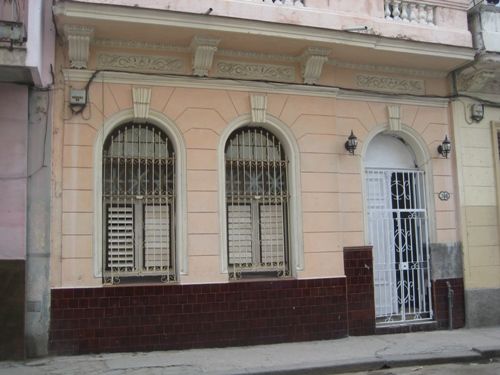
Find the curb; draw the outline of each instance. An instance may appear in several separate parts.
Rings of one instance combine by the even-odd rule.
[[[270,369],[246,369],[241,372],[236,372],[226,373],[223,375],[326,375],[330,375],[344,373],[349,373],[394,368],[416,366],[445,364],[450,363],[464,363],[484,360],[494,357],[500,357],[500,347],[478,347],[471,350],[453,352],[445,354],[439,353],[400,355],[385,356],[381,358],[362,358],[355,361],[337,361],[329,363],[312,363],[298,367],[278,367]]]

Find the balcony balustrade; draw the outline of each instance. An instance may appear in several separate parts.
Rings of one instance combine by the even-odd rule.
[[[385,19],[395,21],[426,25],[435,25],[435,6],[430,5],[420,2],[412,2],[397,0],[385,0],[384,5],[384,11]]]

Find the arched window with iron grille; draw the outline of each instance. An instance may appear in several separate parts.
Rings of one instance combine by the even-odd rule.
[[[103,274],[105,283],[117,283],[125,278],[150,277],[158,278],[164,282],[176,280],[175,261],[175,232],[174,228],[175,202],[175,154],[173,146],[164,131],[151,124],[141,124],[132,122],[119,126],[106,138],[103,148],[102,180],[103,230]]]
[[[289,276],[289,243],[288,206],[289,196],[287,178],[288,158],[278,138],[264,128],[248,126],[234,131],[227,141],[225,149],[225,172],[226,186],[228,267],[230,278],[272,276]]]

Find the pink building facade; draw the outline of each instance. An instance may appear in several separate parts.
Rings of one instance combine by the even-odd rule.
[[[1,298],[0,317],[4,323],[1,328],[0,359],[11,358],[23,358],[28,350],[33,356],[47,353],[47,336],[49,316],[48,283],[50,196],[50,107],[51,66],[54,62],[54,36],[51,8],[47,2],[33,0],[29,1],[4,1],[0,6],[0,186],[1,195],[0,202],[0,266],[6,282]]]
[[[50,257],[51,321],[49,348],[52,353],[168,349],[324,339],[355,335],[463,326],[464,322],[463,282],[453,151],[444,140],[453,138],[449,99],[452,88],[450,73],[473,59],[472,40],[467,28],[467,1],[368,1],[364,2],[296,1],[143,1],[139,7],[128,1],[56,1],[53,14],[62,37],[56,54],[52,160],[51,253]],[[450,322],[447,295],[453,288],[455,300]]]

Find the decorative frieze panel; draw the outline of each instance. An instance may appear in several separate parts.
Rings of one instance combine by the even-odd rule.
[[[423,80],[409,79],[403,79],[392,77],[376,75],[360,74],[356,76],[356,85],[360,88],[378,91],[398,93],[416,94],[421,95],[425,93],[425,85]]]
[[[86,69],[88,65],[89,53],[89,46],[93,36],[94,32],[93,28],[75,25],[66,25],[64,28],[64,34],[68,43],[68,52],[71,68],[82,69]]]
[[[97,68],[100,69],[121,70],[139,72],[170,73],[179,73],[184,71],[184,61],[181,59],[176,57],[158,56],[146,55],[124,54],[120,54],[100,53],[97,58]]]
[[[497,95],[500,91],[500,59],[494,54],[489,54],[479,58],[475,64],[463,70],[458,74],[457,85],[459,91],[463,91]]]
[[[426,25],[435,25],[435,8],[437,7],[420,2],[413,2],[397,0],[384,0],[384,10],[385,18],[388,20],[412,23],[416,23]]]
[[[219,61],[217,64],[217,71],[216,73],[218,77],[229,78],[233,78],[255,80],[266,80],[291,82],[295,80],[295,68],[290,66],[282,65],[240,62],[224,61]]]

